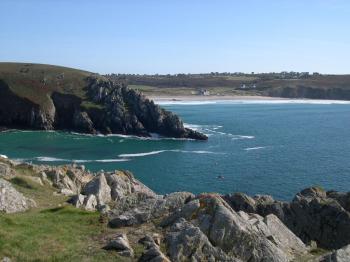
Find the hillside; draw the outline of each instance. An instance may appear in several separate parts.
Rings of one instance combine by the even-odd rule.
[[[144,136],[150,136],[152,132],[165,136],[180,138],[207,139],[204,135],[184,127],[178,116],[161,108],[138,92],[131,89],[119,81],[112,81],[100,75],[85,71],[62,67],[38,64],[10,63],[0,63],[0,128],[4,129],[9,128],[51,130],[66,130],[85,133],[122,134]]]
[[[233,73],[190,74],[164,75],[118,75],[114,74],[105,76],[111,79],[116,79],[127,82],[133,88],[141,91],[148,95],[188,95],[199,94],[201,90],[206,90],[210,92],[210,95],[231,96],[238,95],[252,95],[278,97],[293,98],[327,99],[350,100],[350,75],[323,75],[315,73],[313,74],[290,72],[284,72],[280,73],[253,74]]]

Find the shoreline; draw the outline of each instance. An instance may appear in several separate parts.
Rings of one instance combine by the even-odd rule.
[[[212,96],[190,95],[185,96],[183,95],[179,96],[159,95],[146,95],[148,98],[161,105],[172,104],[204,104],[227,103],[232,103],[263,104],[267,103],[282,104],[341,104],[350,104],[350,100],[340,100],[320,99],[298,98],[287,98],[279,97],[259,96]]]

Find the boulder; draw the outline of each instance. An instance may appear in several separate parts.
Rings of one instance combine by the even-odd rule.
[[[0,179],[0,212],[11,213],[22,212],[27,210],[32,207],[35,207],[36,205],[35,201],[27,198],[25,197],[12,186],[12,184],[5,180],[1,178]]]
[[[104,249],[109,250],[113,250],[117,251],[118,254],[123,256],[132,257],[134,256],[134,252],[130,245],[127,237],[126,234],[117,234],[114,238],[110,240],[106,246],[105,245]]]
[[[350,260],[350,245],[348,245],[340,249],[334,251],[330,253],[325,255],[315,261],[322,262],[349,262]]]
[[[84,201],[82,206],[85,210],[90,211],[96,211],[96,210],[98,206],[98,202],[96,198],[96,196],[91,194],[86,197],[84,197]]]
[[[157,246],[153,246],[149,248],[144,252],[142,254],[138,261],[141,262],[170,262],[170,261],[160,250]]]
[[[105,175],[102,173],[93,178],[89,183],[85,184],[87,185],[83,188],[83,194],[88,195],[95,195],[98,205],[104,205],[108,203],[112,200],[111,195],[111,189],[108,184]]]
[[[206,235],[201,231],[199,227],[196,227],[182,218],[180,218],[171,226],[170,230],[166,236],[166,242],[169,256],[172,261],[179,261],[177,262],[186,261],[240,261],[233,257],[226,254],[221,248],[213,246]]]
[[[11,175],[11,170],[9,166],[7,164],[3,163],[0,162],[0,177],[7,177]]]
[[[235,254],[235,258],[245,261],[291,261],[294,257],[294,252],[296,248],[301,248],[300,252],[306,251],[303,243],[280,222],[277,217],[271,218],[267,218],[265,223],[262,217],[252,217],[246,213],[237,214],[219,195],[211,194],[201,195],[195,200],[189,202],[180,210],[171,214],[168,218],[164,219],[161,225],[164,227],[171,225],[180,218],[184,218],[202,231],[207,237],[213,246],[219,248],[227,254]],[[280,228],[282,236],[275,233],[276,228]]]
[[[136,225],[144,223],[154,219],[163,217],[176,210],[180,209],[190,199],[194,197],[194,195],[190,193],[186,192],[177,192],[164,196],[159,196],[152,198],[148,198],[138,201],[130,201],[134,203],[134,206],[130,205],[127,200],[130,200],[130,198],[126,198],[127,203],[129,208],[125,208],[126,205],[121,205],[116,208],[112,209],[110,213],[110,220],[109,225],[112,227],[119,227]]]
[[[318,187],[312,187],[303,190],[295,196],[295,198],[289,203],[274,200],[271,196],[257,196],[253,198],[246,196],[239,198],[227,194],[224,198],[231,207],[237,211],[241,210],[247,212],[253,212],[263,216],[270,214],[274,214],[296,235],[305,243],[309,243],[315,240],[320,247],[328,249],[338,249],[350,243],[350,230],[349,193],[340,193],[332,191],[327,192]],[[249,199],[249,205],[246,200],[242,205],[242,199]]]

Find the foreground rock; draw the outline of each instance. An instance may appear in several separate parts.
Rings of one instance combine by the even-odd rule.
[[[22,212],[27,210],[32,207],[35,207],[36,205],[35,201],[27,198],[25,197],[14,188],[11,183],[1,178],[0,179],[0,212],[11,213]]]
[[[316,241],[319,246],[330,249],[338,249],[350,243],[350,218],[349,207],[350,201],[349,194],[344,194],[331,191],[327,192],[319,188],[308,188],[297,194],[291,203],[276,201],[271,196],[257,196],[253,198],[243,194],[239,194],[226,195],[225,198],[234,210],[242,210],[247,212],[256,213],[265,216],[269,214],[274,214],[298,236],[306,243],[310,243],[310,241]]]
[[[168,238],[168,244],[174,251],[171,259],[179,261],[192,254],[190,250],[195,246],[201,252],[196,252],[200,259],[204,260],[213,255],[213,259],[227,261],[227,256],[233,261],[237,259],[244,261],[289,261],[307,252],[305,245],[291,232],[275,216],[271,217],[263,218],[257,215],[250,215],[244,212],[236,213],[219,195],[202,195],[197,199],[192,201],[187,204],[179,211],[172,214],[161,223],[165,227],[176,224],[170,228],[180,231],[180,234],[169,233]],[[196,241],[186,249],[186,244],[178,238],[188,239],[182,235],[187,233],[195,236],[200,241]],[[205,235],[214,247],[212,247],[206,243],[206,238],[200,235]]]
[[[350,238],[348,236],[349,218],[349,194],[331,191],[326,192],[318,188],[308,188],[297,194],[291,203],[276,201],[271,196],[260,196],[252,197],[238,193],[223,196],[216,194],[201,194],[196,196],[187,192],[177,192],[166,195],[158,195],[139,181],[128,171],[103,172],[91,173],[82,166],[70,165],[56,167],[31,165],[0,158],[0,164],[5,174],[0,180],[0,207],[2,212],[18,212],[27,210],[34,203],[14,189],[10,182],[19,177],[38,184],[39,188],[47,186],[57,194],[78,208],[93,211],[100,211],[100,222],[103,226],[108,225],[113,228],[95,238],[102,239],[101,249],[114,250],[118,254],[138,261],[250,261],[345,261],[349,251]],[[318,246],[336,251],[327,250],[320,255],[316,252],[312,252],[316,247],[314,240]],[[140,243],[145,247],[140,250]],[[21,174],[16,173],[21,169]]]
[[[317,261],[320,262],[348,262],[350,259],[350,245],[349,245],[334,251],[321,257],[321,258],[315,260],[315,262]]]
[[[119,234],[109,241],[109,242],[104,248],[104,249],[109,250],[113,250],[117,251],[119,255],[130,257],[132,257],[134,256],[134,252],[132,248],[130,246],[129,241],[126,235],[124,234]]]

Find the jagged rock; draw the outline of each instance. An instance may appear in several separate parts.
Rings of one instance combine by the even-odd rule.
[[[67,189],[72,191],[76,193],[79,191],[76,183],[74,183],[66,173],[62,170],[58,168],[56,169],[47,170],[45,173],[46,173],[48,178],[52,181],[54,187],[58,188],[59,189]]]
[[[96,197],[96,196],[91,194],[86,197],[84,197],[84,201],[82,206],[83,206],[84,209],[90,211],[95,211],[97,209],[98,203]]]
[[[85,196],[81,194],[77,195],[76,195],[71,198],[68,202],[75,206],[75,207],[79,208],[83,207],[86,196]]]
[[[86,133],[96,133],[96,131],[93,126],[93,123],[89,116],[86,112],[75,111],[74,115],[73,116],[73,125],[75,129],[81,132]]]
[[[282,227],[284,232],[288,232],[283,241],[281,236],[271,234],[274,230],[269,230],[267,225],[262,220],[256,219],[256,222],[261,224],[258,228],[250,219],[248,215],[244,216],[238,214],[218,195],[209,194],[207,195],[200,195],[197,199],[192,201],[187,204],[179,211],[175,212],[162,222],[161,225],[166,227],[172,224],[180,218],[186,219],[196,226],[206,235],[213,246],[221,248],[227,254],[235,254],[235,257],[244,261],[262,261],[263,257],[267,261],[290,261],[294,254],[288,251],[295,249],[295,242],[291,241],[290,236],[292,233],[280,223],[277,223],[278,227]],[[276,243],[276,239],[280,239],[284,246],[282,248],[281,244]],[[284,240],[289,238],[289,241]]]
[[[3,262],[11,262],[11,259],[9,257],[5,257],[0,261]]]
[[[171,227],[169,232],[167,233],[166,240],[169,256],[172,261],[238,261],[240,260],[228,255],[219,248],[212,245],[205,234],[199,228],[194,226],[181,217],[179,220],[174,223]]]
[[[138,261],[141,262],[170,262],[170,261],[160,250],[157,246],[153,246],[149,248],[141,255],[141,256]]]
[[[291,203],[289,203],[273,200],[272,197],[264,197],[258,196],[254,198],[251,206],[247,206],[241,205],[241,202],[231,196],[225,196],[226,201],[236,210],[241,210],[251,212],[253,207],[253,211],[263,216],[270,214],[275,214],[289,229],[306,243],[312,241],[316,241],[319,246],[324,248],[333,249],[340,248],[350,243],[350,213],[347,211],[349,203],[348,198],[350,194],[343,194],[332,191],[328,192],[316,187],[312,187],[304,190],[297,194]]]
[[[146,247],[146,250],[142,255],[138,261],[141,262],[146,262],[150,261],[155,262],[170,262],[170,261],[160,250],[160,243],[161,242],[157,243],[159,237],[157,233],[156,236],[150,237],[152,236],[147,235],[139,240],[138,242],[142,244]]]
[[[350,260],[350,245],[348,245],[340,249],[334,251],[321,257],[321,258],[315,260],[315,261],[320,262],[349,262]]]
[[[134,256],[134,252],[130,245],[127,237],[126,234],[119,234],[109,241],[109,242],[104,248],[104,249],[109,250],[113,250],[117,251],[118,254],[123,256],[132,257]]]
[[[67,189],[60,189],[59,193],[66,196],[72,196],[76,194],[71,190]]]
[[[20,193],[8,182],[1,178],[0,179],[0,212],[11,213],[22,212],[27,210],[32,207],[35,207],[36,205],[35,201],[27,198],[25,197]]]
[[[110,216],[110,220],[109,225],[112,227],[119,227],[136,225],[144,223],[149,221],[153,219],[162,217],[180,208],[190,199],[194,197],[193,194],[186,192],[177,192],[170,194],[163,197],[159,196],[152,198],[147,198],[140,201],[136,201],[135,207],[129,208],[124,212],[125,208],[120,211],[120,207],[111,211]]]
[[[133,193],[134,194],[141,194],[145,196],[147,198],[151,198],[156,196],[156,194],[150,189],[135,179],[131,173],[127,171],[121,172],[123,171],[116,171],[115,173],[111,174],[106,174],[106,178],[109,186],[110,186],[111,190],[111,196],[113,200],[119,200]]]
[[[11,175],[11,171],[10,167],[6,164],[4,163],[0,163],[0,177],[7,177]]]
[[[87,183],[83,190],[83,194],[88,195],[95,195],[98,205],[104,205],[108,203],[112,200],[111,195],[111,189],[108,184],[105,175],[101,173],[90,181],[91,182]]]

